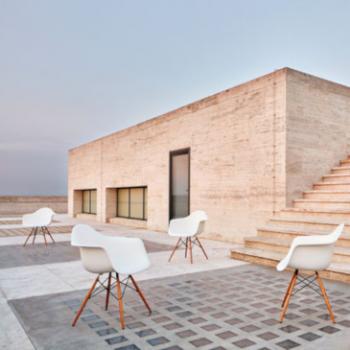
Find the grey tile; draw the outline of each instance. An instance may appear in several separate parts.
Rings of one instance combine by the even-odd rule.
[[[293,333],[299,330],[300,328],[290,325],[286,325],[288,326],[281,327],[280,330],[282,330],[284,332],[289,333]]]
[[[338,328],[331,326],[326,326],[319,329],[319,330],[323,332],[328,334],[332,334],[337,332],[340,331]]]
[[[106,339],[104,340],[110,345],[112,345],[120,343],[125,342],[128,340],[126,337],[121,335],[122,336],[118,336]]]
[[[191,330],[186,330],[178,332],[175,334],[181,338],[186,338],[191,337],[195,335],[197,335],[197,333]]]
[[[255,341],[254,343],[252,340],[244,338],[245,339],[243,339],[233,342],[233,344],[240,348],[247,348],[253,345],[255,345]]]
[[[199,338],[191,341],[189,342],[196,347],[202,347],[204,346],[212,343],[212,341],[204,337]]]
[[[279,337],[280,336],[276,334],[268,331],[258,335],[257,336],[267,341],[270,341],[271,340]]]
[[[321,336],[316,334],[312,332],[309,332],[305,333],[299,336],[301,338],[308,341],[313,341],[321,337]]]
[[[237,336],[237,334],[231,331],[226,331],[216,334],[216,336],[224,340],[232,338],[236,336]]]
[[[275,344],[282,348],[287,350],[295,348],[299,346],[300,344],[292,340],[288,339],[277,343]]]
[[[167,338],[162,336],[163,337],[160,337],[149,339],[147,341],[150,345],[155,346],[156,346],[167,343],[170,341]]]

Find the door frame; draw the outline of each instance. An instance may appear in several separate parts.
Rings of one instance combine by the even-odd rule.
[[[172,164],[172,157],[177,155],[188,154],[188,214],[190,214],[190,204],[191,182],[191,173],[190,169],[191,161],[191,151],[190,147],[186,147],[188,148],[177,149],[179,150],[174,150],[169,152],[169,182],[168,189],[169,193],[168,220],[170,223],[173,206],[172,203],[172,179],[173,181],[172,174],[173,167]]]

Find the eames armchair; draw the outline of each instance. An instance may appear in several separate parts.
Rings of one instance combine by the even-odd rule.
[[[193,263],[193,259],[192,248],[193,245],[198,245],[207,259],[209,259],[198,237],[199,234],[203,232],[205,223],[208,219],[207,214],[203,211],[199,210],[195,211],[188,216],[183,218],[171,219],[168,232],[170,236],[178,237],[178,240],[170,256],[168,261],[170,262],[175,252],[181,245],[185,245],[185,259],[189,253],[191,265]]]
[[[72,323],[73,328],[75,326],[89,299],[102,291],[106,290],[105,305],[105,309],[108,309],[110,296],[114,297],[118,302],[119,306],[120,324],[121,328],[125,329],[123,298],[126,288],[128,287],[136,291],[151,315],[152,311],[141,290],[135,280],[133,275],[146,269],[151,265],[142,240],[138,238],[133,238],[106,236],[98,232],[88,225],[82,224],[77,224],[73,229],[71,239],[71,245],[80,248],[80,253],[83,266],[88,271],[97,275],[91,287],[87,293]],[[115,286],[116,294],[112,292]],[[120,275],[126,276],[123,280]],[[107,277],[103,278],[106,273]],[[129,283],[131,280],[132,286]]]
[[[332,322],[335,323],[334,315],[323,283],[318,272],[328,268],[331,263],[331,259],[333,254],[335,244],[342,232],[345,224],[340,224],[332,233],[327,235],[305,236],[298,237],[294,239],[287,255],[277,266],[277,271],[283,271],[288,267],[294,269],[294,272],[284,297],[282,304],[282,308],[280,318],[280,322],[282,322],[286,313],[291,296],[295,294],[305,287],[309,287],[324,298]],[[304,277],[300,275],[300,270],[314,271],[314,274]],[[302,285],[300,287],[293,292],[294,288],[299,285]],[[317,281],[319,288],[317,288],[316,281]]]
[[[41,231],[45,242],[45,246],[47,246],[47,242],[46,235],[50,237],[53,243],[56,243],[52,236],[47,227],[51,224],[54,214],[55,214],[53,210],[49,208],[41,208],[31,214],[27,214],[22,217],[22,224],[24,227],[31,228],[31,232],[26,239],[23,246],[25,247],[31,236],[33,237],[32,242],[34,245],[37,234]]]

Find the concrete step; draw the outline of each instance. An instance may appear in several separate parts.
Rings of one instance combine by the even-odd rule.
[[[340,161],[340,165],[350,166],[350,159],[348,158],[349,159],[342,160]]]
[[[281,239],[293,239],[298,236],[315,235],[329,234],[332,230],[328,231],[316,230],[301,230],[281,227],[269,226],[264,226],[266,227],[261,227],[257,229],[257,237],[273,238],[274,240],[278,241]],[[350,234],[345,231],[341,236],[335,246],[350,248]]]
[[[245,247],[237,247],[231,250],[231,258],[234,259],[267,266],[275,267],[278,263],[285,255],[284,253],[277,252],[259,249]],[[332,263],[327,270],[320,272],[321,277],[332,280],[335,280],[350,283],[350,265],[341,263]]]
[[[331,174],[329,175],[323,176],[322,179],[323,182],[340,183],[349,183],[350,181],[350,175],[342,174]]]
[[[294,205],[295,208],[310,209],[316,209],[343,210],[350,210],[350,201],[342,200],[322,200],[302,199],[298,199],[293,201]]]
[[[333,190],[335,191],[327,190],[323,190],[325,191],[319,190],[313,190],[309,191],[305,191],[303,194],[303,198],[305,199],[320,200],[349,200],[350,202],[350,191],[339,191]]]
[[[344,190],[349,191],[350,189],[350,182],[346,183],[327,182],[318,182],[313,185],[313,189],[316,190]]]
[[[345,223],[344,232],[350,235],[350,223],[347,223],[341,220],[333,220],[327,219],[329,220],[310,218],[298,218],[292,219],[278,218],[272,217],[274,218],[270,219],[265,227],[278,228],[295,231],[306,232],[318,232],[327,234],[334,230],[340,223]]]
[[[339,210],[311,209],[291,208],[287,208],[275,213],[274,218],[289,219],[315,219],[330,220],[338,222],[350,222],[350,210]]]
[[[350,166],[338,166],[340,167],[335,167],[331,169],[331,173],[334,174],[346,174],[350,175]]]
[[[271,251],[280,252],[286,254],[288,253],[291,244],[293,239],[286,236],[284,238],[280,238],[276,239],[275,237],[260,237],[255,236],[251,237],[247,237],[245,240],[245,247],[252,248],[267,250]],[[346,263],[350,264],[350,247],[335,246],[334,253],[332,259],[333,262]]]

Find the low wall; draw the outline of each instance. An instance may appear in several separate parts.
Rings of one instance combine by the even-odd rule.
[[[49,207],[57,213],[67,213],[67,196],[0,196],[0,215],[16,215],[28,213],[32,212],[40,208],[45,207]]]

